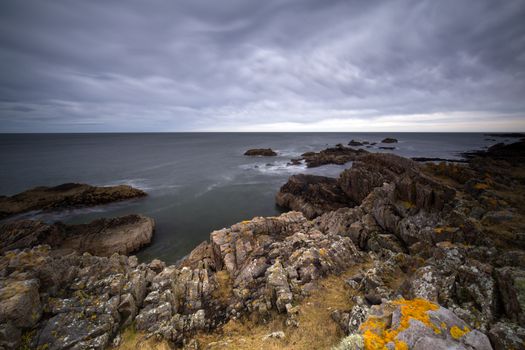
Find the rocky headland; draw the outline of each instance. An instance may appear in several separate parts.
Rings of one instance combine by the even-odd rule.
[[[167,266],[158,259],[146,264],[124,255],[96,256],[78,248],[69,250],[54,247],[61,234],[17,234],[15,229],[8,235],[43,245],[4,251],[0,257],[0,348],[101,349],[113,346],[122,348],[251,349],[258,348],[331,349],[523,349],[525,342],[525,175],[523,159],[515,154],[525,154],[524,142],[473,155],[468,163],[420,163],[390,154],[375,154],[338,147],[340,152],[351,154],[353,165],[334,179],[302,175],[292,176],[275,197],[279,204],[295,210],[277,217],[255,218],[211,233],[209,241],[203,242],[175,266]],[[337,159],[334,151],[320,151],[315,157]],[[74,232],[89,236],[92,229],[78,229]]]
[[[127,185],[98,187],[85,184],[71,183],[68,183],[53,187],[37,187],[17,194],[12,196],[0,196],[0,220],[10,216],[36,210],[56,210],[80,207],[93,206],[131,199],[146,196],[145,192]]]

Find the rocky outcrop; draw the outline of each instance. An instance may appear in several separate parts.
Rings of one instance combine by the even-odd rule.
[[[290,177],[287,183],[281,187],[276,196],[276,203],[281,207],[302,212],[309,220],[326,212],[336,210],[343,207],[350,207],[354,205],[352,202],[340,188],[337,179],[320,176],[299,174]]]
[[[32,348],[63,349],[67,348],[84,349],[105,349],[121,326],[129,323],[131,318],[142,304],[148,282],[155,274],[145,264],[138,264],[135,257],[128,257],[115,254],[110,257],[98,257],[87,254],[56,254],[47,246],[39,246],[31,249],[10,251],[0,256],[0,335],[0,345],[7,349],[24,348]]]
[[[270,148],[266,148],[268,149],[250,149],[245,152],[244,155],[249,156],[277,156],[277,153]]]
[[[380,142],[383,143],[397,143],[398,141],[397,139],[388,137],[384,139]]]
[[[145,196],[147,194],[141,190],[125,185],[102,187],[98,187],[85,184],[67,183],[54,187],[37,187],[9,197],[4,196],[0,196],[0,219],[26,212],[36,210],[54,210],[71,208],[89,206],[93,206]]]
[[[9,222],[0,225],[0,253],[15,249],[30,248],[37,245],[46,244],[55,249],[61,249],[74,250],[78,252],[88,252],[94,255],[103,256],[110,256],[114,253],[123,254],[129,254],[150,243],[152,238],[155,226],[153,219],[140,215],[130,215],[122,217],[107,219],[99,219],[87,224],[67,225],[61,223],[47,224],[39,221],[27,220]]]
[[[230,319],[238,318],[247,313],[262,320],[269,318],[272,310],[288,315],[288,323],[293,324],[297,309],[292,305],[304,295],[306,285],[328,274],[339,272],[361,261],[363,257],[348,238],[335,235],[327,235],[317,230],[299,212],[290,212],[274,218],[257,218],[234,225],[230,228],[211,232],[210,242],[199,246],[186,260],[181,262],[182,268],[168,267],[154,278],[145,301],[145,306],[137,317],[137,328],[152,334],[158,334],[175,342],[181,342],[198,330],[214,328]]]
[[[316,167],[327,164],[335,164],[342,165],[348,162],[352,161],[356,159],[360,156],[369,153],[362,149],[355,149],[344,147],[340,144],[338,147],[328,148],[319,152],[308,152],[301,155],[302,159],[304,159],[307,167],[311,168]]]

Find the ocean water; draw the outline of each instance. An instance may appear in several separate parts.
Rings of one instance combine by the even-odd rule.
[[[67,223],[84,223],[102,217],[111,217],[134,213],[140,213],[154,218],[157,225],[153,243],[138,254],[143,262],[157,257],[172,264],[187,254],[198,244],[209,237],[210,232],[256,216],[271,216],[280,214],[273,197],[291,174],[302,173],[336,176],[351,163],[342,166],[330,165],[309,169],[304,166],[286,166],[290,159],[308,151],[317,151],[339,143],[347,144],[351,139],[379,142],[386,137],[396,137],[399,141],[394,152],[374,148],[369,151],[392,152],[403,156],[460,158],[460,152],[487,147],[495,143],[482,134],[468,133],[210,133],[138,133],[131,134],[0,134],[0,195],[11,195],[36,186],[53,186],[68,182],[78,182],[99,185],[128,184],[145,190],[149,195],[145,198],[97,207],[49,213],[31,213],[22,216],[50,222],[60,220]],[[264,148],[271,147],[279,153],[278,157],[243,157],[244,151],[250,148]]]

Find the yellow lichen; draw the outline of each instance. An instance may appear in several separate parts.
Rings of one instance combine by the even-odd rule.
[[[450,332],[451,336],[455,339],[459,339],[471,331],[466,325],[463,329],[463,330],[460,328],[456,326],[452,326],[454,327],[451,327]]]
[[[326,256],[327,254],[327,250],[324,248],[320,248],[319,250],[319,254],[322,256]]]
[[[360,327],[363,336],[366,350],[381,350],[386,349],[386,344],[393,342],[396,350],[403,350],[408,349],[407,344],[396,339],[399,333],[409,328],[410,324],[410,320],[414,319],[433,329],[436,334],[441,333],[441,330],[431,322],[428,311],[433,311],[439,309],[439,306],[427,300],[417,298],[412,300],[400,299],[391,303],[394,305],[399,306],[401,314],[399,325],[395,328],[387,329],[387,325],[384,320],[379,317],[370,316]]]

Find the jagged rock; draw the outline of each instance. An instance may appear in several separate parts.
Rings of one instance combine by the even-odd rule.
[[[50,225],[40,221],[30,220],[21,220],[17,221],[9,222],[0,225],[0,254],[10,250],[27,248],[42,244],[47,244],[51,246],[57,246],[64,240],[65,233],[61,225]]]
[[[10,323],[0,323],[0,348],[5,349],[16,349],[20,347],[21,341],[21,337],[22,333],[20,329],[14,326]]]
[[[101,187],[92,186],[85,184],[68,183],[53,187],[37,187],[20,193],[10,197],[0,197],[0,219],[13,215],[34,210],[52,210],[86,206],[93,206],[145,196],[146,193],[138,189],[125,185]]]
[[[490,339],[491,340],[495,350],[505,350],[509,349],[524,350],[525,348],[525,328],[520,327],[516,324],[507,322],[499,322],[493,325],[488,334]]]
[[[42,309],[38,292],[39,284],[37,279],[16,280],[15,278],[0,279],[0,323],[10,323],[18,328],[24,329],[34,326],[41,316]]]
[[[245,152],[244,155],[249,156],[277,156],[277,153],[272,150],[271,148],[266,148],[268,149],[250,149]]]
[[[505,311],[508,317],[524,327],[525,327],[525,270],[514,267],[505,267],[496,269],[496,276],[499,287],[499,290],[502,295]]]
[[[341,145],[338,147],[328,148],[319,152],[308,152],[301,155],[302,159],[304,159],[306,163],[308,168],[316,167],[327,164],[337,164],[341,165],[354,160],[363,155],[369,153],[365,150],[361,149],[356,150],[351,148],[344,147]]]
[[[51,349],[76,348],[74,349],[105,348],[119,328],[130,323],[142,303],[146,287],[145,275],[150,271],[145,264],[137,264],[136,258],[113,254],[110,258],[93,256],[87,253],[80,255],[74,251],[68,254],[57,254],[47,246],[39,246],[22,251],[10,251],[0,256],[0,330],[12,327],[16,328],[15,334],[33,327],[35,330],[28,341],[32,347],[45,347]]]
[[[276,196],[276,202],[279,206],[293,210],[300,211],[309,219],[313,218],[326,212],[335,210],[339,208],[353,206],[352,202],[339,187],[336,179],[327,177],[320,176],[299,174],[290,177],[287,183],[282,186]]]

